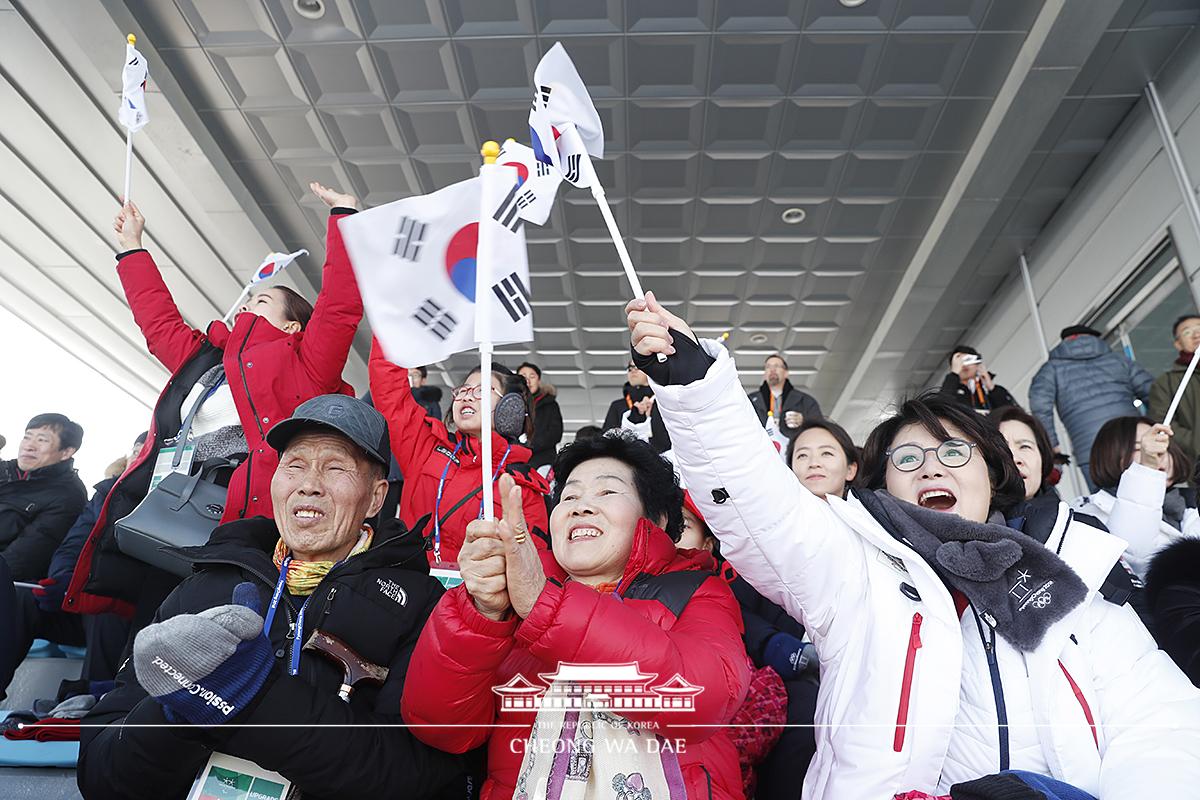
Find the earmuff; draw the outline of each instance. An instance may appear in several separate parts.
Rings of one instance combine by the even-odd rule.
[[[525,425],[528,409],[524,394],[520,391],[513,391],[514,386],[525,387],[524,379],[501,364],[493,364],[493,371],[505,376],[505,392],[497,402],[493,410],[493,429],[507,440],[515,442],[525,431]]]

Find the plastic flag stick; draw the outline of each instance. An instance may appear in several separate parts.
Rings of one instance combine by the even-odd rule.
[[[479,341],[481,401],[481,445],[482,513],[485,520],[495,520],[494,510],[492,436],[493,424],[492,413],[492,365],[493,347],[490,322],[491,297],[476,297],[476,335]],[[491,276],[494,230],[490,224],[492,211],[486,206],[491,193],[487,190],[493,181],[503,179],[495,162],[500,150],[497,141],[486,141],[480,149],[484,159],[481,169],[480,216],[476,253],[477,285],[491,285]],[[480,282],[479,273],[484,277]]]
[[[1196,350],[1186,369],[1181,382],[1177,389],[1165,416],[1163,421],[1163,425],[1170,426],[1185,391],[1196,369],[1198,361],[1200,357],[1200,349]]]

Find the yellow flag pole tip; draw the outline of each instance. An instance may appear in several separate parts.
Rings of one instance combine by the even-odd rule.
[[[492,139],[483,143],[481,151],[485,164],[494,164],[500,151],[500,147],[498,143]]]
[[[137,40],[134,34],[130,33],[127,37],[127,42],[131,45],[135,45]]]

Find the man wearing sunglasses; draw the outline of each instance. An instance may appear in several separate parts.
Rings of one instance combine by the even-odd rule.
[[[670,438],[655,405],[654,396],[647,375],[631,361],[626,366],[626,379],[621,398],[611,403],[604,421],[603,430],[624,429],[650,443],[660,454],[671,450]]]

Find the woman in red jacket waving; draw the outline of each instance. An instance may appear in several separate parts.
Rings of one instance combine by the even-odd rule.
[[[433,549],[427,553],[431,563],[455,564],[469,522],[482,516],[482,483],[484,475],[480,442],[482,383],[478,368],[469,374],[463,384],[452,391],[452,404],[443,421],[432,419],[412,396],[407,369],[388,362],[377,342],[373,345],[369,365],[372,402],[387,420],[393,455],[405,479],[399,512],[400,519],[411,528],[425,514],[433,517],[425,531],[432,536]],[[492,463],[487,472],[493,482],[506,472],[524,489],[524,510],[538,547],[546,547],[547,514],[544,499],[550,487],[538,473],[527,468],[533,452],[515,441],[522,432],[529,433],[529,391],[523,378],[496,364],[490,381],[496,420],[507,418],[508,423],[494,426],[492,434]],[[494,494],[496,515],[502,510],[499,492]]]
[[[671,466],[643,442],[619,437],[603,437],[566,446],[554,463],[556,504],[551,515],[552,552],[535,550],[522,515],[521,492],[507,477],[500,480],[505,512],[501,522],[472,521],[458,559],[464,583],[444,595],[426,625],[410,662],[401,713],[419,740],[449,752],[463,752],[488,743],[488,773],[482,800],[498,800],[541,792],[567,760],[546,766],[545,753],[559,754],[565,738],[569,778],[628,788],[637,796],[653,785],[678,785],[681,776],[688,798],[742,798],[742,785],[736,751],[724,727],[745,698],[750,674],[738,604],[727,584],[714,573],[715,561],[707,551],[676,551],[675,542],[682,530],[682,495]],[[550,675],[563,679],[568,673],[593,685],[556,684],[545,690]],[[677,756],[674,764],[664,754],[668,748]]]
[[[215,456],[240,456],[244,458],[230,478],[223,522],[259,515],[272,517],[269,484],[278,462],[276,451],[265,443],[265,432],[310,397],[331,393],[354,394],[341,376],[363,310],[360,294],[338,230],[338,219],[355,212],[356,198],[313,182],[311,188],[330,208],[322,289],[314,306],[291,289],[278,285],[255,293],[240,309],[231,327],[218,319],[201,331],[185,322],[152,256],[141,246],[145,220],[134,203],[128,203],[113,222],[118,241],[117,272],[134,317],[151,352],[172,375],[157,402],[147,444],[113,488],[80,555],[64,608],[81,613],[115,612],[129,614],[144,579],[144,567],[118,552],[112,525],[136,506],[148,491],[161,449],[172,445],[190,408],[197,407],[190,434],[192,465]]]

